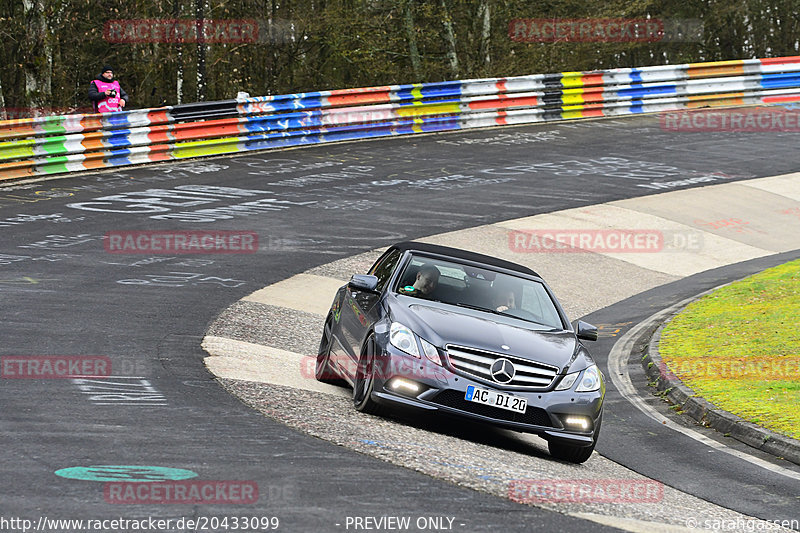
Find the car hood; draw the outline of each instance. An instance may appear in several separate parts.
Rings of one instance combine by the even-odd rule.
[[[484,312],[425,302],[415,300],[402,306],[411,319],[407,325],[428,341],[442,348],[449,344],[475,348],[491,352],[511,355],[563,368],[572,358],[577,346],[577,340],[573,332],[561,330],[554,331],[533,329],[537,325],[514,318],[488,314]]]

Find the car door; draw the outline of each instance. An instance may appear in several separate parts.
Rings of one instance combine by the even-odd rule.
[[[368,273],[378,278],[378,283],[375,292],[355,289],[348,286],[345,291],[341,314],[342,318],[341,327],[350,361],[337,360],[337,363],[345,374],[353,378],[362,346],[372,326],[381,316],[380,302],[381,296],[395,269],[402,255],[400,250],[390,250],[374,264]]]

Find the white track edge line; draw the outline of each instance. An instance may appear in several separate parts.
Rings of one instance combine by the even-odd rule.
[[[652,407],[646,404],[633,385],[626,364],[634,343],[641,333],[655,322],[660,321],[695,299],[694,295],[652,315],[629,330],[616,342],[609,353],[608,364],[611,379],[619,392],[624,398],[645,415],[662,425],[685,435],[718,451],[726,453],[777,474],[785,476],[800,481],[800,473],[788,469],[741,451],[733,449],[692,429],[684,427],[661,415]]]

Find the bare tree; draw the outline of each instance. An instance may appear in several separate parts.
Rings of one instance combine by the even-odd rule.
[[[183,45],[181,41],[176,44],[177,59],[176,72],[176,104],[182,104],[183,82]],[[173,19],[178,20],[180,13],[180,0],[174,0],[173,7]]]
[[[8,119],[6,110],[4,94],[3,95],[2,79],[0,79],[0,120],[4,120]]]
[[[31,109],[44,107],[51,104],[52,84],[53,54],[44,5],[44,0],[23,0],[23,10],[25,19],[26,41],[26,52],[28,56],[25,62],[25,98],[27,107]]]
[[[195,6],[196,8],[197,32],[197,100],[201,101],[205,100],[206,94],[207,77],[206,68],[206,58],[207,46],[204,36],[205,16],[208,11],[208,0],[196,0]]]
[[[445,41],[447,45],[447,54],[451,75],[454,79],[459,77],[459,63],[456,48],[455,34],[454,33],[452,20],[447,5],[446,0],[440,0],[443,17],[444,32],[445,36]]]
[[[491,20],[489,2],[488,0],[481,0],[478,9],[478,21],[482,24],[480,36],[480,58],[483,62],[484,66],[488,67],[490,63],[490,53],[489,48],[491,33]]]
[[[419,81],[421,78],[421,62],[416,37],[416,32],[412,9],[413,0],[406,0],[403,4],[403,18],[408,44],[414,81]]]

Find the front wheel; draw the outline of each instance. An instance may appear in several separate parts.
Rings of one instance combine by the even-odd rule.
[[[375,375],[375,344],[374,337],[370,337],[365,344],[358,363],[353,390],[353,402],[356,410],[369,414],[377,415],[380,411],[380,405],[375,402],[371,396],[374,389]]]
[[[548,441],[548,448],[551,455],[555,458],[565,461],[577,464],[583,463],[590,458],[598,440],[602,418],[600,418],[596,426],[592,443],[590,446],[582,447],[566,443],[562,441],[552,440]]]

